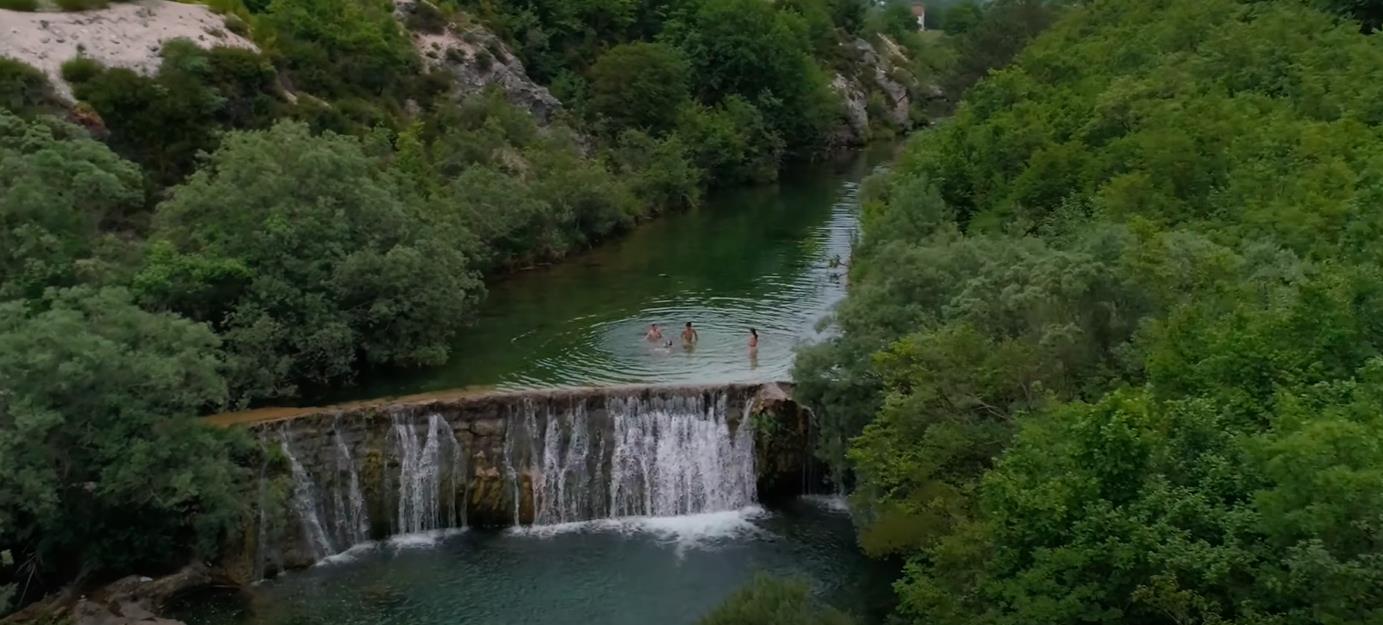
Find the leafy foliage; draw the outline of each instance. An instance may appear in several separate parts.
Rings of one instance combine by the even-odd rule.
[[[206,52],[188,41],[172,41],[162,49],[163,62],[158,73],[150,78],[124,68],[107,69],[89,61],[70,62],[64,66],[64,76],[74,84],[74,94],[97,112],[109,133],[108,142],[118,153],[142,165],[161,187],[180,181],[196,163],[197,153],[215,149],[218,128],[265,128],[282,109],[272,92],[275,73],[271,65],[254,52],[232,48],[216,48]]]
[[[231,134],[207,164],[159,206],[149,256],[134,285],[147,302],[213,324],[224,336],[232,391],[236,398],[273,397],[293,393],[298,382],[325,384],[351,377],[358,363],[410,365],[441,362],[446,358],[449,341],[480,291],[465,255],[422,207],[408,200],[355,139],[329,134],[314,137],[302,123],[281,122],[268,132]]]
[[[1376,452],[1379,349],[1380,276],[1372,239],[1380,231],[1371,207],[1383,194],[1377,87],[1358,72],[1380,62],[1380,49],[1354,25],[1295,1],[1099,1],[1056,12],[1032,2],[995,3],[967,36],[1013,42],[1060,12],[1065,17],[969,92],[952,122],[912,141],[891,173],[867,184],[862,239],[851,266],[852,294],[837,313],[842,335],[800,355],[797,391],[819,406],[824,454],[839,462],[838,479],[854,481],[864,547],[909,559],[898,589],[903,619],[934,624],[1111,622],[1316,623],[1371,622],[1383,615],[1383,556],[1374,540],[1383,505],[1376,494],[1383,461]]]
[[[26,122],[0,109],[0,301],[24,297],[38,297],[49,286],[70,286],[84,279],[95,279],[102,270],[99,253],[106,240],[101,228],[120,223],[143,204],[139,169],[71,126],[55,122]]]
[[[377,0],[273,0],[256,24],[267,31],[268,46],[280,61],[296,85],[311,92],[333,97],[350,96],[380,96],[405,84],[405,79],[417,70],[419,62],[402,28],[391,16],[392,2]]]
[[[36,560],[40,579],[149,567],[148,571],[178,564],[190,554],[214,555],[220,539],[242,511],[236,498],[243,475],[234,466],[230,433],[204,428],[191,418],[202,410],[223,404],[227,393],[216,354],[217,338],[207,327],[189,321],[139,310],[122,289],[51,291],[42,302],[0,304],[0,470],[7,476],[0,488],[0,543],[14,548],[16,560]]]
[[[614,47],[602,55],[591,68],[591,107],[593,111],[609,120],[614,130],[633,129],[656,132],[668,129],[675,121],[676,112],[689,99],[688,66],[678,50],[664,44],[638,42]]]
[[[700,625],[848,625],[854,621],[847,615],[833,608],[823,605],[811,595],[811,590],[807,583],[796,579],[785,579],[760,575],[733,595],[700,621]]]
[[[38,113],[55,111],[58,104],[47,78],[38,70],[17,61],[0,56],[0,107],[20,116],[31,116]]]

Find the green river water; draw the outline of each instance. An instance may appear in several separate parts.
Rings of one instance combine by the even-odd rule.
[[[817,324],[845,294],[844,268],[833,266],[832,258],[847,259],[856,232],[859,182],[894,153],[888,145],[845,160],[793,170],[777,186],[715,192],[700,209],[645,224],[624,238],[559,265],[517,274],[494,286],[476,324],[458,339],[449,366],[370,379],[338,400],[417,393],[477,385],[518,388],[625,383],[705,383],[788,379],[795,345],[818,338]],[[363,545],[306,570],[288,573],[231,596],[206,595],[187,598],[168,615],[198,625],[691,625],[759,572],[802,577],[822,598],[870,623],[879,622],[890,604],[889,567],[866,559],[856,547],[848,513],[838,498],[807,497],[769,507],[668,518],[623,519],[505,531],[465,530],[446,535],[399,537],[385,543]],[[673,339],[686,320],[697,326],[701,340],[694,350],[657,348],[641,338],[649,322],[662,324]],[[755,359],[747,349],[749,327],[757,328],[762,339]]]
[[[372,376],[347,393],[325,399],[342,400],[419,393],[472,386],[522,388],[630,383],[712,383],[788,379],[795,345],[816,337],[815,324],[845,293],[844,269],[830,267],[832,257],[847,258],[856,229],[858,182],[895,152],[886,144],[842,160],[794,168],[776,185],[713,192],[698,209],[660,218],[615,241],[551,267],[517,273],[492,286],[476,322],[455,341],[450,363],[438,368]],[[659,323],[675,346],[662,350],[641,339],[649,323]],[[685,351],[676,337],[688,320],[697,327],[701,338],[694,351]],[[761,336],[757,357],[752,359],[746,344],[752,326]]]

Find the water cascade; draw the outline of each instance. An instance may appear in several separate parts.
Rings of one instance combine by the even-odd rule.
[[[281,440],[281,449],[289,462],[294,485],[293,500],[294,509],[302,525],[307,542],[315,556],[320,559],[337,551],[327,534],[320,519],[316,484],[309,476],[304,466],[293,451],[290,429],[286,425],[280,430]]]
[[[279,544],[255,546],[262,565],[265,553],[280,554],[286,567],[321,559],[371,539],[464,526],[468,521],[485,525],[551,525],[623,517],[662,517],[735,510],[757,503],[755,437],[751,420],[757,386],[710,390],[668,390],[656,392],[574,391],[527,395],[514,394],[457,405],[405,406],[326,418],[285,421],[259,430],[266,446],[276,441],[287,461],[277,474],[292,480],[291,500],[284,503],[292,536],[266,536],[262,527],[258,541]]]
[[[368,540],[369,520],[366,512],[364,497],[360,487],[359,472],[351,453],[340,433],[339,429],[333,428],[333,437],[335,444],[337,471],[338,475],[344,474],[348,477],[344,497],[340,488],[333,489],[336,517],[340,529],[338,535],[342,541],[337,544],[352,545]]]
[[[393,426],[399,463],[397,521],[394,533],[409,534],[453,527],[461,522],[457,507],[457,482],[463,479],[462,455],[452,427],[440,414],[429,414],[421,442],[419,440],[418,427],[402,416],[395,416]]]

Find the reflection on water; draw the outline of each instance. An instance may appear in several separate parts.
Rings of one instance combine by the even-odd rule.
[[[759,572],[804,577],[824,599],[873,623],[888,607],[890,591],[888,570],[864,558],[855,548],[848,516],[828,500],[801,500],[773,512],[757,509],[660,519],[626,519],[506,532],[471,531],[430,539],[391,543],[354,550],[345,558],[259,584],[246,599],[213,601],[201,597],[176,608],[171,615],[193,625],[610,625],[690,625]]]
[[[713,193],[701,208],[648,223],[622,239],[552,267],[515,274],[494,285],[476,323],[457,339],[450,363],[443,367],[369,379],[343,399],[413,393],[475,385],[513,388],[631,383],[695,383],[785,379],[790,372],[793,346],[816,337],[815,323],[844,295],[844,268],[831,266],[833,257],[847,258],[856,229],[858,183],[893,150],[882,148],[841,163],[817,165],[786,175],[779,185]],[[679,336],[685,322],[694,322],[701,337],[694,349],[683,349]],[[651,343],[643,339],[649,323],[660,323],[672,346]],[[761,339],[757,355],[752,357],[748,345],[750,328],[758,329]]]

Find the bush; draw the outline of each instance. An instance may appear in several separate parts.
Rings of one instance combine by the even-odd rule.
[[[64,62],[61,66],[61,74],[64,80],[75,86],[93,79],[105,71],[105,67],[99,62],[88,57],[79,56]]]
[[[271,51],[299,88],[320,96],[335,97],[347,96],[380,98],[393,95],[419,67],[419,61],[406,33],[391,14],[392,4],[375,0],[274,0],[255,26],[266,31],[260,34],[272,42]]]
[[[202,170],[173,190],[169,199],[158,207],[149,255],[134,284],[146,303],[215,324],[223,336],[232,392],[236,400],[293,395],[300,384],[330,384],[348,381],[361,366],[438,364],[446,360],[451,338],[464,323],[481,288],[455,230],[414,201],[356,139],[329,134],[314,137],[303,123],[281,122],[268,131],[230,133]]]
[[[619,171],[639,199],[658,210],[686,208],[697,205],[700,200],[704,174],[692,161],[680,138],[674,134],[660,141],[638,130],[628,130],[620,135],[612,152]]]
[[[0,56],[0,106],[22,116],[29,116],[42,111],[57,110],[58,104],[46,76],[36,69],[22,63]]]
[[[25,122],[0,108],[0,300],[39,297],[47,288],[76,285],[82,265],[90,265],[102,228],[122,223],[143,204],[140,170],[73,126],[51,122]]]
[[[708,180],[717,183],[736,183],[769,181],[776,178],[784,148],[783,140],[769,127],[756,107],[740,97],[729,97],[721,106],[710,108],[695,104],[688,104],[679,112],[676,133],[689,150],[696,165],[705,172]]]
[[[754,580],[734,594],[704,618],[699,621],[699,625],[851,625],[854,621],[847,615],[815,599],[807,582],[801,580],[776,578],[760,574]]]
[[[689,66],[677,49],[664,44],[635,42],[614,47],[601,56],[590,70],[590,102],[592,111],[612,122],[612,132],[616,133],[627,128],[659,133],[671,127],[675,122],[677,112],[689,98]]]
[[[201,411],[222,406],[227,392],[216,354],[218,340],[207,327],[173,316],[142,311],[122,289],[50,291],[43,301],[0,303],[0,475],[0,543],[13,550],[15,560],[35,562],[35,579],[55,586],[80,575],[110,578],[135,572],[154,574],[185,564],[191,558],[211,558],[230,529],[243,522],[242,488],[253,478],[237,465],[235,455],[245,441],[241,432],[208,428],[194,418]]]
[[[0,9],[28,12],[34,11],[38,8],[37,0],[0,0]]]
[[[232,14],[225,17],[223,21],[226,29],[230,32],[247,38],[251,35],[249,23],[237,15]]]
[[[446,31],[449,21],[445,13],[440,9],[427,0],[417,0],[408,6],[404,22],[405,27],[411,31],[432,34],[440,34]]]

